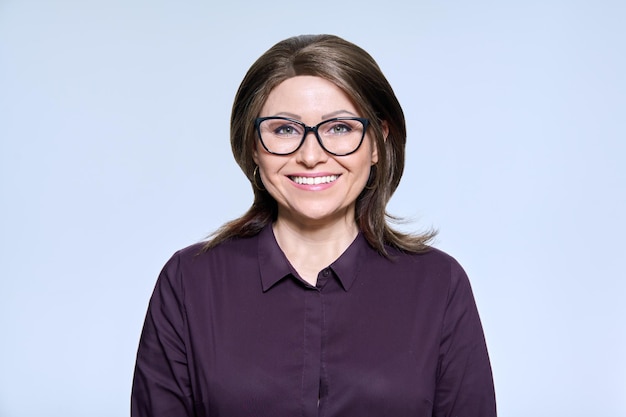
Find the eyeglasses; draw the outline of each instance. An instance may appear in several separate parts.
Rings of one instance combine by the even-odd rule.
[[[313,132],[321,147],[327,152],[336,156],[345,156],[356,152],[362,143],[369,123],[369,119],[354,117],[342,117],[325,120],[314,126],[308,126],[297,120],[284,117],[262,117],[255,120],[255,127],[263,146],[269,153],[277,155],[288,155],[297,151],[303,144],[309,132]]]

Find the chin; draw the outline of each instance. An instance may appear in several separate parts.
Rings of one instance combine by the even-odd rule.
[[[294,218],[301,219],[305,222],[311,222],[323,224],[324,223],[331,223],[348,217],[349,215],[353,220],[354,216],[354,210],[350,210],[349,208],[327,209],[320,208],[319,210],[312,210],[309,207],[308,210],[303,210],[296,213]]]

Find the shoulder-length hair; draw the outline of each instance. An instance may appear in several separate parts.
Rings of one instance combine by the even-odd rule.
[[[212,234],[205,247],[210,248],[226,240],[237,237],[249,237],[257,234],[264,227],[276,219],[278,210],[276,200],[262,187],[258,186],[258,181],[255,177],[255,163],[253,159],[256,137],[254,121],[258,116],[271,91],[282,82],[292,77],[304,75],[320,77],[330,81],[343,90],[361,112],[361,116],[370,120],[369,133],[374,140],[378,151],[378,163],[374,165],[367,184],[356,200],[355,219],[360,230],[371,246],[384,256],[388,256],[386,245],[405,251],[418,252],[425,250],[428,242],[436,233],[408,234],[395,230],[388,224],[388,220],[398,220],[386,212],[386,206],[399,183],[404,169],[406,134],[404,114],[391,86],[370,54],[358,46],[334,35],[303,35],[289,38],[277,43],[256,60],[247,72],[236,94],[231,115],[230,139],[233,154],[240,167],[251,183],[254,194],[254,203],[244,215],[225,224]],[[389,131],[385,138],[383,131],[383,122]]]

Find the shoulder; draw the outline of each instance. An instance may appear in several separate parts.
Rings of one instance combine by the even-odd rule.
[[[388,247],[389,258],[385,258],[381,255],[369,257],[368,264],[372,270],[385,271],[384,276],[394,277],[410,284],[418,284],[421,288],[424,284],[429,287],[437,288],[445,293],[460,285],[469,287],[469,280],[464,268],[456,258],[443,250],[432,247],[428,247],[423,251],[416,253],[403,251]]]
[[[420,252],[406,252],[391,247],[387,247],[389,255],[387,262],[392,265],[397,265],[401,267],[424,268],[431,270],[445,270],[459,272],[464,270],[455,257],[444,251],[430,246]]]
[[[234,238],[220,243],[216,246],[207,248],[207,242],[198,242],[182,248],[173,253],[169,261],[170,262],[174,261],[184,263],[195,263],[227,258],[235,260],[255,255],[258,249],[257,236],[246,238]]]
[[[179,280],[187,281],[192,280],[199,276],[205,276],[213,271],[229,271],[241,267],[258,264],[258,241],[256,236],[249,238],[238,238],[222,242],[218,245],[209,249],[206,248],[206,242],[198,242],[182,248],[173,253],[164,265],[162,273],[171,277],[177,276]]]

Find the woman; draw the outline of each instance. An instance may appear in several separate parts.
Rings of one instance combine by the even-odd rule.
[[[220,228],[208,243],[194,245],[177,252],[164,267],[152,296],[139,346],[132,393],[132,416],[274,416],[448,416],[487,417],[496,415],[491,370],[481,324],[466,274],[453,258],[427,245],[432,234],[410,235],[393,230],[385,220],[385,207],[399,183],[403,169],[406,132],[403,112],[389,84],[371,56],[357,46],[333,35],[291,37],[275,45],[254,63],[243,80],[235,98],[231,121],[231,142],[234,156],[253,186],[255,200],[248,213]]]

